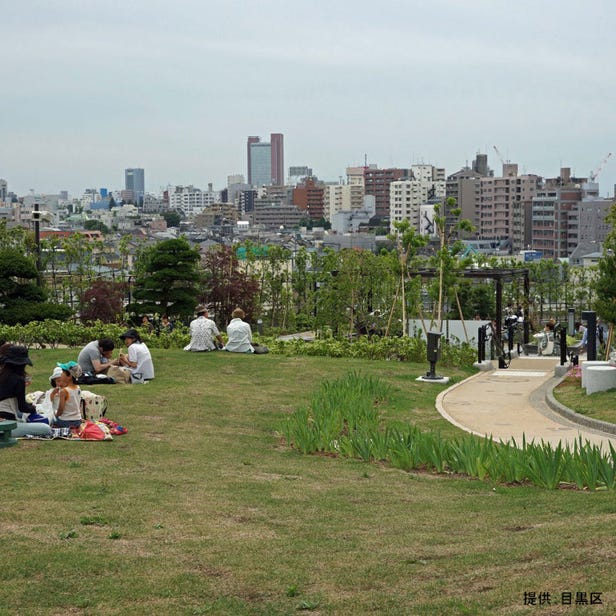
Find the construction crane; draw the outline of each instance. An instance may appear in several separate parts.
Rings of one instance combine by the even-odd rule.
[[[496,145],[493,146],[495,152],[497,155],[503,167],[503,176],[505,172],[504,166],[510,163],[510,161],[509,160],[505,161]],[[507,175],[511,177],[511,176],[515,175],[510,169]]]
[[[592,182],[595,182],[598,176],[609,159],[612,155],[610,151],[595,170],[589,173],[589,177]]]

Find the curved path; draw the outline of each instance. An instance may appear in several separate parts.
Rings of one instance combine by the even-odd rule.
[[[580,437],[600,446],[605,450],[610,442],[616,448],[616,434],[572,421],[551,409],[545,400],[550,398],[552,390],[561,379],[554,376],[554,369],[559,363],[558,358],[544,357],[531,358],[524,357],[513,359],[509,368],[480,372],[440,393],[436,402],[437,409],[442,416],[463,430],[482,436],[491,436],[496,440],[506,442],[513,439],[520,444],[524,435],[527,441],[543,441],[555,445],[560,441],[571,446]]]

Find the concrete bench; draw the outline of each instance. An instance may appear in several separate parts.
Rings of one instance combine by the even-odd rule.
[[[587,383],[587,372],[590,367],[597,366],[609,366],[609,361],[593,360],[590,361],[586,360],[581,363],[581,384],[582,388],[585,388]]]
[[[616,366],[606,365],[599,365],[595,366],[591,366],[587,368],[586,385],[586,394],[588,395],[598,392],[616,388]]]
[[[15,445],[17,441],[13,438],[11,438],[11,432],[17,427],[17,423],[15,421],[7,420],[0,420],[0,448]]]

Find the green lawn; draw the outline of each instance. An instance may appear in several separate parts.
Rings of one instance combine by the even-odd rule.
[[[616,584],[613,573],[616,496],[613,492],[551,491],[525,486],[505,486],[457,477],[403,472],[380,465],[326,456],[302,456],[287,448],[278,431],[287,415],[308,400],[322,379],[334,379],[352,370],[381,377],[395,388],[385,414],[390,421],[413,422],[451,436],[458,432],[434,411],[434,399],[443,386],[414,382],[427,365],[309,357],[249,356],[220,353],[190,354],[175,350],[154,350],[157,380],[142,386],[98,386],[89,388],[109,396],[108,416],[126,426],[130,432],[107,443],[22,441],[16,446],[0,450],[2,465],[0,543],[0,614],[187,614],[269,615],[302,613],[351,615],[374,614],[592,614],[616,612]],[[77,352],[33,350],[33,389],[44,389],[55,361],[73,359]],[[599,593],[603,605],[561,606],[562,593]],[[549,593],[550,606],[524,606],[524,593]],[[439,368],[439,372],[459,381],[470,373]]]
[[[586,390],[581,388],[581,380],[579,377],[567,376],[554,390],[554,395],[556,399],[564,405],[574,410],[578,413],[596,419],[612,423],[616,423],[616,390],[611,390],[599,392],[589,395],[586,394]]]

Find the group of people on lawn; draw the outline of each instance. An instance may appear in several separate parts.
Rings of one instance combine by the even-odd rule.
[[[145,383],[154,378],[154,368],[151,353],[136,329],[129,329],[120,336],[128,351],[113,358],[115,344],[111,338],[103,338],[87,343],[80,352],[77,360],[57,364],[49,378],[51,388],[45,392],[45,402],[52,411],[47,422],[38,421],[37,407],[26,400],[26,387],[31,381],[25,367],[32,364],[27,347],[8,343],[0,343],[0,420],[7,419],[17,421],[17,429],[12,431],[14,436],[49,436],[53,427],[70,428],[80,426],[82,419],[79,385],[87,374],[96,380],[97,375],[112,377],[108,382]],[[250,325],[244,321],[245,313],[240,307],[235,309],[227,328],[228,341],[225,345],[214,321],[209,318],[207,307],[199,304],[196,309],[196,317],[190,324],[191,341],[183,350],[195,352],[203,352],[221,349],[229,352],[244,353],[266,353],[268,348],[253,343]]]

